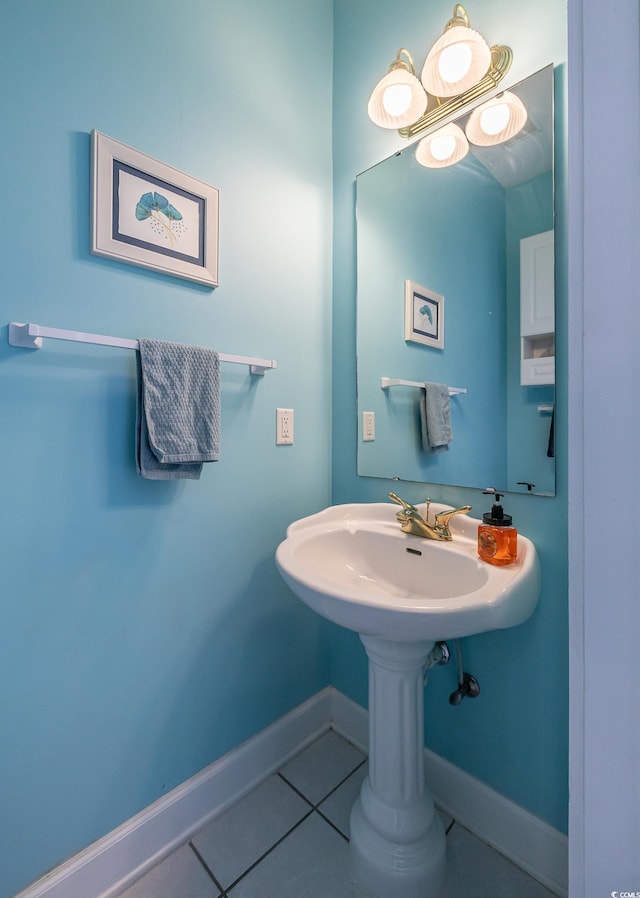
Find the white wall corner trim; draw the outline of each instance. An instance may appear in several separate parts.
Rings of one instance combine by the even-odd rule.
[[[20,893],[16,898],[110,898],[117,895],[217,815],[281,767],[290,758],[330,727],[365,750],[368,742],[368,712],[330,686],[317,694],[86,849]],[[563,898],[567,895],[567,840],[565,836],[444,759],[426,750],[427,781],[437,803],[445,812]]]

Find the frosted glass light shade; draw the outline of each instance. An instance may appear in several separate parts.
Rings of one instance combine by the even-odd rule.
[[[524,126],[528,117],[526,108],[518,96],[506,91],[474,109],[465,128],[468,140],[479,146],[490,146],[499,144],[508,140],[516,135]]]
[[[371,94],[367,108],[370,119],[377,125],[384,128],[395,129],[410,125],[423,115],[427,107],[428,99],[420,82],[415,75],[403,68],[394,68],[385,75],[378,83]]]
[[[469,145],[464,133],[458,125],[451,123],[424,137],[417,145],[415,156],[417,163],[429,168],[443,168],[457,163],[467,155],[469,149]]]
[[[422,70],[421,79],[426,91],[437,97],[447,97],[456,96],[474,86],[484,77],[491,63],[491,51],[483,37],[476,31],[463,25],[457,25],[447,29],[430,50]]]

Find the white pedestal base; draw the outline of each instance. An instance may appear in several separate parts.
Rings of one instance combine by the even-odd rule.
[[[350,840],[355,875],[373,894],[388,898],[435,898],[443,881],[445,868],[445,833],[424,782],[423,697],[423,671],[434,642],[408,643],[389,641],[375,637],[361,636],[369,658],[369,773],[351,813]]]

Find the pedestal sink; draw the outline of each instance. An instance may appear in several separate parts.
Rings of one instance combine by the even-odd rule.
[[[334,506],[293,523],[276,552],[276,564],[286,583],[301,600],[324,617],[359,633],[369,658],[369,773],[351,813],[350,843],[357,876],[371,892],[384,898],[436,898],[445,870],[445,835],[424,781],[423,704],[423,678],[435,641],[472,635],[489,630],[514,626],[526,620],[535,608],[540,590],[539,564],[533,543],[519,534],[517,562],[503,567],[490,566],[477,558],[477,520],[461,515],[450,519],[452,542],[424,539],[403,533],[396,519],[397,506],[388,502]],[[450,507],[431,503],[431,515]],[[427,506],[417,506],[424,518]]]

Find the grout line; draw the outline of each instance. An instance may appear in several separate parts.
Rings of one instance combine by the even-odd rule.
[[[306,820],[314,811],[342,837],[345,841],[349,842],[349,838],[319,810],[319,805],[337,790],[359,769],[368,761],[366,756],[345,777],[315,804],[278,770],[277,774],[309,807],[308,812],[292,827],[282,836],[225,889],[218,881],[193,843],[189,842],[190,846],[221,894],[218,898],[228,898],[228,893]]]
[[[310,806],[312,810],[317,807],[292,783],[278,770],[277,776],[281,778],[290,788]]]
[[[332,789],[324,796],[318,804],[318,806],[337,791],[339,788],[365,764],[367,763],[368,759],[366,756],[350,773],[346,776]]]
[[[315,804],[279,771],[277,775],[315,810],[317,810],[321,804],[337,791],[350,777],[366,763],[368,759],[366,757],[352,770]]]
[[[198,860],[204,868],[206,872],[209,876],[220,893],[219,898],[228,898],[227,893],[221,884],[217,879],[200,853],[191,840],[188,843]]]
[[[309,817],[314,812],[313,806],[306,814],[253,863],[234,881],[228,886],[226,891],[229,892],[258,865],[271,853]]]
[[[325,816],[319,808],[315,808],[316,812],[327,824],[329,824],[348,844],[350,840],[348,836],[335,824],[327,817]]]
[[[350,838],[320,810],[320,805],[338,790],[342,786],[369,760],[366,757],[335,786],[327,793],[315,804],[279,771],[277,775],[300,797],[328,824],[348,843]]]

